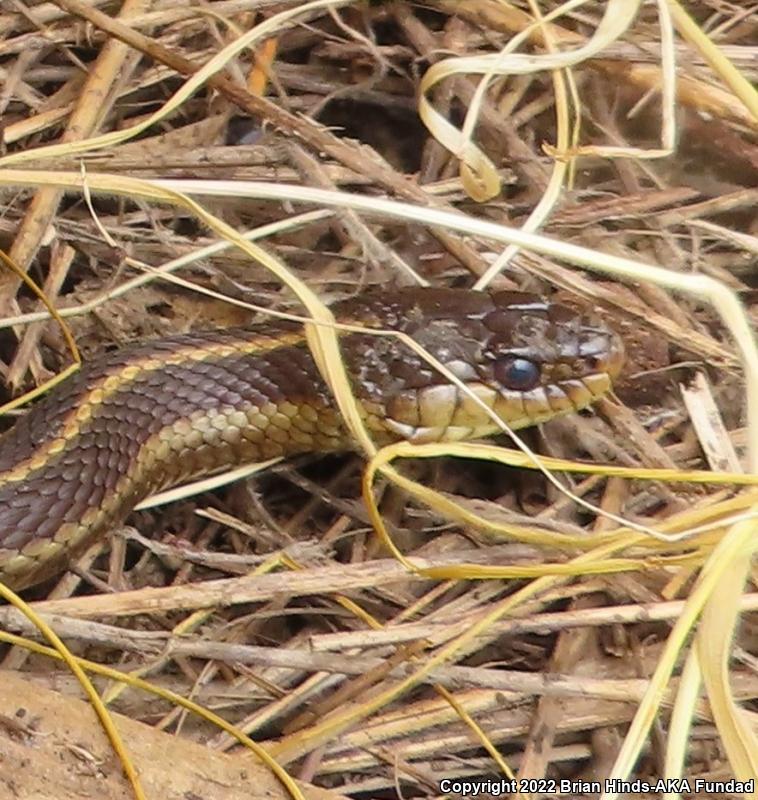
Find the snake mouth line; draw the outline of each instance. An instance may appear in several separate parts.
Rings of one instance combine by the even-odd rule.
[[[396,436],[416,444],[484,438],[504,430],[493,416],[513,430],[539,424],[564,415],[584,409],[606,394],[612,388],[612,375],[607,372],[600,372],[547,387],[540,387],[527,393],[505,393],[480,383],[467,385],[470,394],[452,385],[435,387],[430,391],[419,391],[413,399],[406,397],[403,404],[394,403],[384,423]]]

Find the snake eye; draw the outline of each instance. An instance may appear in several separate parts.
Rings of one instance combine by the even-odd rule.
[[[503,387],[516,391],[529,391],[539,384],[541,373],[540,368],[536,363],[524,358],[513,356],[507,356],[497,360],[494,365],[494,375],[496,379]]]

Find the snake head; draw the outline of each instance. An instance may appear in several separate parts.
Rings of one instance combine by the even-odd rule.
[[[547,302],[536,295],[514,292],[480,293],[466,290],[428,290],[384,297],[364,313],[373,326],[393,328],[409,335],[461,383],[457,384],[395,337],[367,337],[352,350],[357,363],[350,365],[359,394],[364,391],[372,417],[379,420],[390,436],[417,442],[462,440],[490,435],[501,430],[488,411],[493,412],[512,429],[533,425],[585,407],[608,392],[622,365],[625,353],[619,335],[562,305]]]

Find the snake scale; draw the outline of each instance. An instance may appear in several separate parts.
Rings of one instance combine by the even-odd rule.
[[[301,453],[345,450],[353,445],[328,390],[310,354],[301,325],[279,321],[271,325],[183,335],[139,344],[94,359],[59,385],[0,439],[0,580],[18,590],[55,575],[109,529],[120,524],[139,501],[161,489],[244,463]],[[562,306],[546,302],[534,295],[512,292],[485,293],[450,289],[414,289],[359,296],[334,306],[335,317],[341,322],[406,332],[515,429],[585,407],[608,390],[623,361],[623,349],[618,335]],[[415,441],[461,440],[489,435],[497,429],[491,419],[463,392],[396,337],[342,331],[339,344],[365,424],[378,445],[403,438]]]

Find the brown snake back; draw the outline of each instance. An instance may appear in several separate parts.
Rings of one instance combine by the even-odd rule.
[[[296,323],[279,323],[267,326],[185,335],[134,346],[93,360],[60,385],[0,439],[0,581],[19,589],[54,575],[107,530],[121,522],[138,502],[160,489],[240,464],[306,452],[324,452],[350,448],[351,442]],[[624,356],[618,337],[601,326],[590,324],[563,306],[543,302],[536,296],[510,292],[490,294],[459,290],[416,289],[359,297],[333,307],[339,321],[407,332],[513,427],[523,427],[587,405],[608,390]],[[469,398],[395,337],[342,332],[339,345],[367,426],[379,444],[406,437],[418,441],[471,438],[491,434],[497,427]]]

